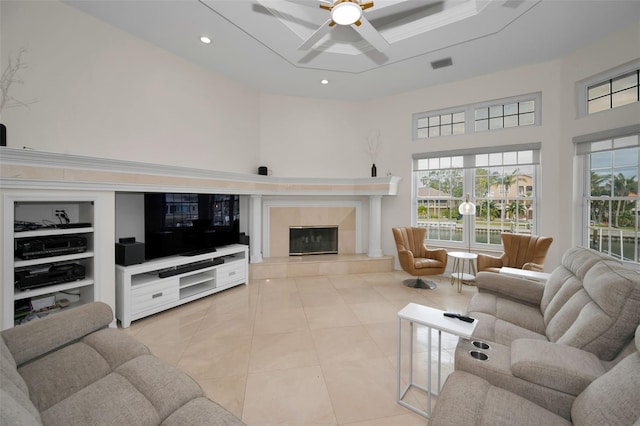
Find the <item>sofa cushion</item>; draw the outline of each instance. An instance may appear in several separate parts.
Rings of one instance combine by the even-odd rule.
[[[545,324],[539,308],[527,305],[499,297],[493,294],[483,293],[479,293],[473,297],[468,306],[468,312],[473,313],[479,312],[491,315],[498,319],[503,320],[520,327],[525,328],[539,334],[545,334]]]
[[[511,345],[511,370],[514,376],[545,387],[558,390],[567,394],[578,395],[594,380],[606,372],[605,368],[594,354],[573,347],[535,340],[527,339],[517,339]]]
[[[447,378],[442,392],[438,398],[432,417],[429,421],[429,426],[448,425],[528,425],[534,426],[543,425],[571,425],[568,421],[520,396],[492,385],[484,379],[462,371],[455,371]]]
[[[192,399],[203,396],[202,389],[193,379],[173,366],[151,355],[144,355],[131,360],[118,368],[116,372],[126,379],[154,406],[161,422],[174,411]]]
[[[638,401],[640,397],[640,353],[635,353],[624,359],[608,372],[589,385],[586,390],[577,397],[573,405],[571,415],[575,424],[586,425],[626,425],[637,424],[640,419],[640,405]]]
[[[86,337],[81,341],[68,346],[20,367],[19,371],[29,387],[31,399],[39,410],[43,411],[59,402],[92,383],[106,376],[126,361],[130,360],[142,354],[149,354],[149,350],[144,345],[120,330],[114,329],[102,329]]]
[[[611,360],[631,339],[636,328],[640,322],[640,273],[634,269],[622,267],[618,262],[599,261],[585,275],[582,289],[576,292],[547,325],[547,336],[551,341],[583,349],[593,353],[603,360]]]
[[[111,373],[103,378],[80,389],[75,393],[40,413],[44,424],[55,426],[120,425],[158,425],[160,421],[157,411],[149,400],[142,394],[124,377],[116,373]]]

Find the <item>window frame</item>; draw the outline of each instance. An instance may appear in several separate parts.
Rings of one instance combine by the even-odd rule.
[[[420,226],[418,208],[421,200],[434,201],[433,205],[443,208],[449,212],[449,218],[438,217],[434,223],[443,225],[427,228],[439,228],[433,231],[438,235],[442,234],[440,228],[453,227],[453,217],[457,215],[457,208],[464,200],[467,193],[472,194],[471,200],[479,208],[478,200],[489,201],[497,199],[486,194],[482,198],[476,195],[476,174],[478,169],[489,169],[497,167],[509,167],[529,166],[533,167],[531,184],[535,192],[525,197],[518,196],[518,189],[515,187],[515,195],[500,198],[521,201],[528,201],[533,214],[531,221],[527,220],[530,224],[531,233],[537,232],[539,228],[540,179],[541,169],[540,165],[541,143],[530,143],[495,147],[489,147],[428,153],[419,153],[413,154],[412,184],[412,220],[413,226]],[[440,161],[444,158],[454,159],[462,157],[461,166],[433,168],[434,172],[439,171],[462,170],[462,189],[456,187],[458,192],[440,196],[419,196],[421,176],[430,168],[421,168],[419,164],[420,160],[436,160]],[[534,151],[530,162],[505,163],[503,159],[500,164],[481,166],[476,165],[477,156],[485,154],[500,154],[524,151]],[[459,248],[467,248],[469,244],[466,232],[462,232],[458,241],[451,232],[448,239],[434,238],[426,238],[426,240],[437,244]],[[490,228],[487,228],[487,235],[486,242],[478,242],[474,237],[470,247],[476,250],[499,249],[501,242],[490,243]],[[476,222],[479,216],[472,216],[471,235],[476,236]],[[462,230],[467,229],[469,217],[462,217]],[[500,227],[502,228],[506,222],[502,217]],[[516,222],[516,232],[521,229]]]
[[[602,233],[594,234],[591,228],[591,208],[592,202],[603,202],[611,206],[616,202],[627,201],[636,202],[635,229],[632,233],[635,239],[633,259],[620,259],[624,262],[632,264],[640,264],[640,216],[637,209],[640,205],[640,194],[633,197],[629,195],[623,196],[613,194],[596,196],[591,194],[591,155],[603,152],[612,152],[624,149],[633,148],[638,149],[638,162],[636,166],[636,178],[640,178],[640,124],[576,137],[573,139],[577,161],[580,182],[578,186],[581,192],[578,197],[579,203],[578,207],[580,222],[576,227],[578,231],[579,244],[586,247],[592,247],[592,243],[601,243]],[[611,232],[614,227],[609,220],[607,231],[606,254],[619,256],[615,253],[611,253],[615,238]],[[635,145],[616,145],[616,140],[623,140],[629,136],[636,137]],[[615,176],[616,167],[612,163],[610,176]],[[620,249],[621,255],[624,256],[624,249]],[[610,207],[609,212],[611,217]]]

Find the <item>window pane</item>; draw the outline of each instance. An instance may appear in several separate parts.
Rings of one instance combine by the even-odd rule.
[[[610,109],[610,97],[608,96],[604,96],[606,97],[596,99],[588,102],[588,110],[589,114],[605,110]]]
[[[484,119],[488,118],[488,108],[479,108],[475,110],[475,119],[478,120]]]
[[[453,122],[456,123],[464,123],[465,119],[465,114],[464,112],[461,112],[453,114]]]
[[[535,109],[535,102],[533,101],[526,101],[524,102],[520,102],[519,105],[519,111],[520,113],[533,112]]]
[[[465,133],[465,127],[464,123],[458,123],[453,125],[453,133],[454,135],[463,134]]]
[[[442,115],[441,118],[440,124],[450,124],[451,122],[451,114],[444,114],[446,115]]]
[[[504,119],[504,126],[505,128],[516,127],[518,126],[518,117],[517,115],[515,116],[506,116]]]
[[[503,158],[503,163],[506,164],[517,164],[517,153],[515,152],[505,152]]]
[[[449,157],[442,157],[440,162],[441,168],[451,168],[451,158]]]
[[[518,163],[521,164],[529,164],[533,162],[533,151],[519,151],[518,154]]]
[[[492,118],[490,119],[490,123],[489,125],[490,129],[496,129],[503,128],[503,118],[501,117],[497,117],[499,118]]]
[[[606,82],[593,86],[588,89],[588,100],[589,100],[610,94],[610,85],[609,81],[606,81]]]
[[[440,116],[436,116],[432,117],[429,117],[429,126],[436,126],[440,124]]]
[[[624,149],[613,151],[613,164],[614,168],[622,167],[627,166],[638,166],[638,148],[631,148],[629,149]]]
[[[430,127],[429,130],[429,137],[435,137],[440,136],[440,128],[438,127]]]
[[[464,164],[462,156],[455,156],[457,157],[452,157],[452,162],[451,167],[458,168],[462,168]]]
[[[527,114],[523,114],[519,115],[519,122],[520,126],[531,125],[535,124],[535,113],[525,113]]]
[[[475,122],[475,131],[484,131],[488,130],[489,123],[488,120],[479,120]]]
[[[489,117],[501,117],[503,114],[503,106],[501,105],[497,105],[499,106],[494,106],[490,107]]]
[[[502,153],[492,153],[490,154],[489,155],[489,164],[492,166],[498,165],[502,165],[503,164],[502,159]]]
[[[514,115],[518,113],[518,104],[516,103],[511,103],[513,104],[508,104],[504,106],[504,115]]]
[[[420,129],[417,129],[416,135],[418,139],[427,138],[428,136],[428,129],[424,128]]]
[[[417,124],[418,128],[423,128],[428,126],[428,118],[422,118],[417,120]]]
[[[452,130],[451,125],[444,125],[440,128],[441,130],[441,136],[447,136],[452,134]]]
[[[484,167],[488,166],[489,163],[488,158],[488,154],[477,154],[475,157],[475,166],[478,167]]]
[[[612,83],[612,91],[615,92],[625,89],[633,87],[638,85],[638,81],[637,72],[634,72],[624,76],[614,79]]]
[[[612,94],[612,108],[618,107],[624,105],[636,102],[638,101],[637,87],[632,88],[628,89]]]

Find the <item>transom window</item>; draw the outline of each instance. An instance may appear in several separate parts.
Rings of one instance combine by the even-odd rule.
[[[640,70],[637,69],[633,71],[615,78],[608,79],[605,81],[589,86],[587,92],[588,114],[594,113],[640,101],[640,88],[639,84]]]
[[[535,101],[531,100],[495,105],[475,109],[475,132],[513,127],[532,125],[535,124]]]
[[[532,125],[539,125],[541,118],[540,110],[541,102],[541,93],[525,95],[456,107],[444,110],[425,112],[413,114],[413,139],[417,140],[442,136],[457,135],[486,131]]]
[[[477,247],[489,245],[501,245],[501,232],[508,232],[529,234],[535,233],[537,218],[537,182],[539,171],[539,157],[540,143],[505,147],[498,151],[494,148],[475,150],[466,150],[447,155],[443,153],[414,154],[414,224],[427,228],[426,240],[450,243],[454,245],[468,245],[467,236],[471,234],[471,244]],[[457,208],[464,200],[467,193],[476,206],[476,216],[461,216]],[[470,233],[463,232],[466,228],[465,220],[472,220]]]
[[[640,175],[640,149],[639,134],[630,135],[581,143],[577,143],[577,153],[584,156],[583,219],[588,225],[583,227],[582,244],[629,262],[640,262],[639,244],[640,200],[638,193],[638,179]]]
[[[427,117],[417,119],[417,138],[425,138],[463,134],[465,133],[465,111],[460,111],[458,112],[444,113],[432,115]]]

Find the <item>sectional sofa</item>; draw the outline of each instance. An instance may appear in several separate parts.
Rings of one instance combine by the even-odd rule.
[[[114,317],[109,305],[98,302],[88,304],[0,332],[0,425],[93,425],[163,425],[167,426],[198,425],[242,425],[242,422],[215,402],[207,398],[198,384],[183,372],[153,356],[145,346],[121,330],[108,328]]]
[[[471,340],[459,341],[455,355],[455,372],[445,386],[445,391],[438,399],[434,424],[442,424],[442,416],[462,415],[458,424],[469,424],[470,418],[487,418],[486,424],[500,424],[505,417],[498,405],[507,402],[515,407],[526,406],[540,407],[540,417],[534,419],[537,424],[544,424],[547,415],[553,425],[559,418],[568,423],[579,416],[583,425],[597,391],[610,407],[617,407],[620,401],[630,402],[623,417],[636,419],[640,414],[640,380],[638,376],[637,329],[640,322],[640,272],[609,256],[587,248],[575,247],[564,253],[560,266],[553,271],[546,283],[517,278],[492,272],[479,272],[476,281],[478,292],[469,303],[467,314],[479,320]],[[598,404],[603,418],[611,421],[599,424],[611,424],[617,413],[604,413],[610,409]],[[462,411],[454,414],[452,404]],[[628,377],[635,377],[634,383],[628,383]],[[621,388],[632,394],[621,393]],[[598,424],[589,420],[586,424]],[[617,380],[622,387],[616,388]]]

